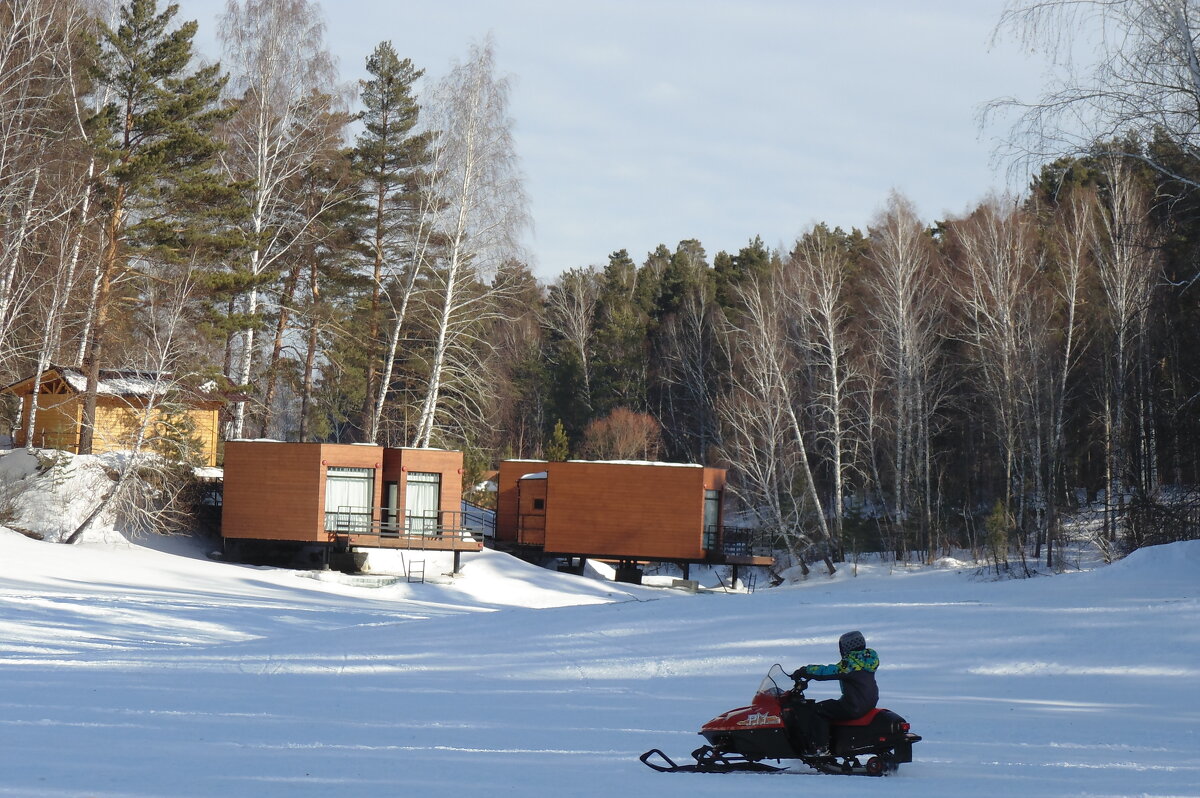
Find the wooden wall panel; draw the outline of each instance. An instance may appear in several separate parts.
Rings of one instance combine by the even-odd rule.
[[[611,463],[568,462],[547,464],[548,478],[546,508],[546,551],[594,556],[625,557],[639,559],[699,559],[703,557],[703,530],[704,470],[700,467]]]
[[[406,481],[405,475],[408,471],[437,473],[441,474],[440,511],[453,514],[444,521],[450,525],[459,519],[457,514],[461,513],[463,487],[462,478],[463,456],[461,451],[449,450],[403,448],[385,450],[385,480],[399,482],[400,512],[402,521]]]
[[[324,468],[321,463],[324,445],[257,441],[229,441],[225,447],[222,523],[222,536],[230,538],[323,542],[326,538],[323,530]]]
[[[195,427],[195,435],[201,446],[200,456],[203,463],[208,466],[215,466],[217,461],[219,421],[219,409],[216,405],[211,407],[197,408],[189,411]]]
[[[41,393],[38,398],[38,412],[34,434],[33,445],[40,448],[53,448],[76,452],[78,443],[78,417],[81,411],[81,400],[77,397],[63,395]],[[22,405],[21,425],[14,440],[17,446],[22,447],[26,445],[25,434],[28,424],[31,395],[21,397]]]
[[[497,481],[496,539],[500,541],[517,541],[519,512],[518,503],[518,480],[525,474],[541,472],[546,470],[546,462],[531,460],[509,460],[501,461]]]
[[[442,473],[440,505],[441,511],[454,514],[445,520],[449,524],[456,522],[461,511],[462,487],[462,452],[449,450],[393,449],[366,445],[279,443],[262,441],[232,441],[225,444],[224,504],[221,534],[226,537],[325,543],[325,478],[328,467],[375,468],[372,520],[379,522],[384,481],[398,482],[402,517],[406,472],[411,471]]]

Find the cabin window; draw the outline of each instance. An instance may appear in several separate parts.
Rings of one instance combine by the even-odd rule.
[[[398,483],[394,481],[384,482],[384,502],[382,510],[382,528],[385,533],[397,534],[399,530],[398,515],[399,511],[398,494]]]
[[[371,531],[375,470],[370,468],[353,468],[329,467],[326,473],[325,508],[326,520],[326,529],[340,532],[361,533]]]
[[[441,474],[432,472],[408,472],[406,483],[405,517],[407,530],[410,534],[423,535],[437,535],[439,524]]]
[[[704,500],[704,517],[703,521],[704,527],[704,541],[703,548],[712,550],[716,548],[720,522],[720,513],[721,491],[717,490],[706,490]]]
[[[542,498],[534,498],[533,501],[533,510],[545,510],[545,500]]]

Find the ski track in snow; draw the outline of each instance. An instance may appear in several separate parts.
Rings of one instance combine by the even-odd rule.
[[[270,796],[392,795],[718,796],[783,789],[824,796],[1113,796],[1200,796],[1200,542],[1158,547],[1096,571],[1017,582],[988,583],[950,569],[859,568],[860,576],[816,577],[804,584],[743,594],[687,594],[560,575],[489,552],[464,558],[464,577],[446,582],[370,589],[206,560],[197,552],[128,546],[66,547],[35,543],[0,529],[0,726],[6,733],[0,752],[0,798],[226,798]],[[825,776],[794,766],[783,783],[764,774],[658,774],[636,760],[649,747],[679,758],[703,742],[695,731],[719,712],[747,703],[762,674],[776,661],[788,668],[836,659],[836,638],[849,628],[860,628],[880,654],[881,705],[899,711],[925,739],[897,775],[882,780]],[[836,687],[817,684],[814,697],[833,696]]]

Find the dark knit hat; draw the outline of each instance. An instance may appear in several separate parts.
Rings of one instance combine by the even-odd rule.
[[[850,652],[862,650],[866,648],[866,642],[862,633],[858,631],[853,631],[842,635],[839,641],[839,649],[841,656],[845,656]]]

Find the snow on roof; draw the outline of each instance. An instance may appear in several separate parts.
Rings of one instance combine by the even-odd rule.
[[[574,463],[603,464],[671,467],[688,468],[704,468],[701,464],[654,461],[624,460],[594,460],[575,459],[564,461]],[[505,462],[522,463],[537,463],[541,464],[549,462],[545,460],[525,459],[512,459]]]
[[[518,479],[523,480],[547,479],[548,475],[546,471],[540,471],[542,472],[531,473],[523,475]]]
[[[570,460],[566,462],[581,463],[626,465],[689,468],[703,468],[704,466],[698,464],[688,463],[679,463],[655,461],[613,460]]]
[[[164,392],[171,384],[170,375],[153,372],[142,372],[130,370],[101,370],[97,391],[99,394],[123,396],[145,396]],[[73,390],[83,394],[87,389],[87,377],[80,369],[57,367],[56,370]]]

